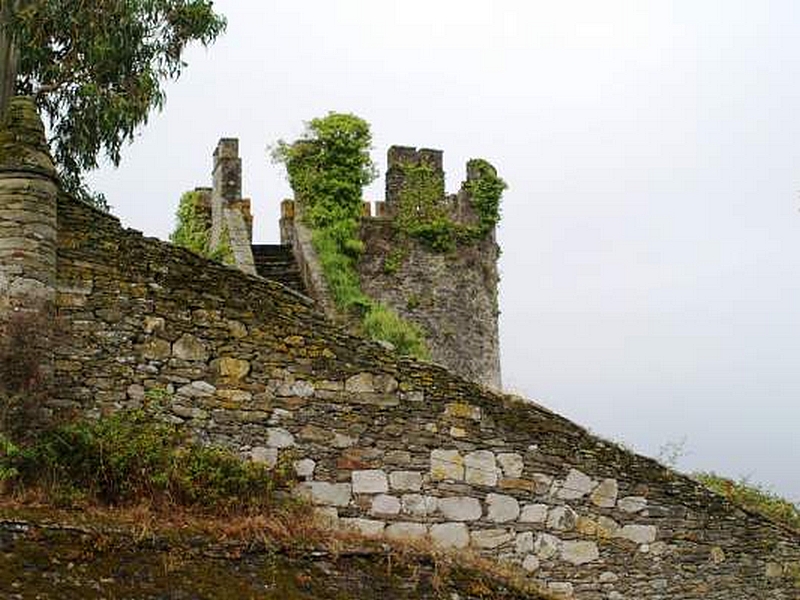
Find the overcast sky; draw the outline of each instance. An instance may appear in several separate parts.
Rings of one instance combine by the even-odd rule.
[[[490,159],[510,185],[503,202],[500,309],[503,378],[506,389],[533,398],[598,433],[653,456],[668,442],[686,441],[678,468],[746,476],[796,500],[800,499],[800,60],[800,5],[795,1],[620,1],[325,0],[219,0],[214,6],[228,17],[228,31],[212,48],[188,51],[189,68],[169,90],[165,110],[151,119],[116,170],[105,168],[92,178],[126,225],[166,239],[181,192],[210,183],[211,154],[219,137],[240,137],[245,196],[252,197],[257,241],[277,241],[278,205],[290,192],[281,168],[268,161],[267,145],[299,135],[305,121],[331,111],[352,112],[372,123],[375,158],[384,171],[386,149],[393,143],[444,149],[449,188],[454,191],[464,176],[464,163],[473,156]],[[382,178],[367,191],[370,199],[383,199]]]

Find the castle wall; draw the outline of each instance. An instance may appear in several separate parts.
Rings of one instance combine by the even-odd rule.
[[[426,538],[444,549],[468,549],[516,566],[554,593],[580,600],[794,600],[800,588],[800,534],[733,506],[686,477],[592,435],[575,424],[532,403],[493,393],[434,365],[398,358],[378,345],[346,333],[317,312],[309,300],[277,284],[203,259],[196,254],[122,228],[117,220],[62,195],[58,201],[56,304],[60,335],[53,341],[56,386],[46,401],[47,410],[93,417],[127,408],[144,408],[155,417],[185,427],[200,441],[227,446],[247,458],[268,463],[290,462],[299,478],[297,489],[335,524],[394,538]],[[13,256],[1,255],[3,270],[12,264]]]
[[[797,597],[796,569],[800,562],[800,535],[737,509],[691,480],[607,442],[539,406],[489,392],[436,366],[397,358],[379,346],[335,328],[302,297],[273,282],[253,278],[121,227],[114,219],[62,197],[59,204],[59,313],[67,335],[57,350],[58,395],[50,405],[53,410],[71,408],[89,415],[142,406],[167,420],[188,428],[203,442],[225,445],[252,459],[273,464],[282,459],[292,461],[300,479],[299,490],[339,525],[400,538],[428,536],[443,548],[467,548],[520,566],[549,589],[577,599],[784,600]]]

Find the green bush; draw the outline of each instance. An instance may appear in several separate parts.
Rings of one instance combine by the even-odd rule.
[[[20,486],[38,486],[52,491],[55,497],[71,501],[77,498],[92,498],[108,504],[125,504],[143,500],[214,509],[265,505],[276,482],[264,466],[245,462],[229,451],[217,448],[203,447],[190,442],[173,426],[155,422],[142,411],[123,412],[97,421],[70,423],[43,433],[36,442],[15,451],[0,448],[0,473],[7,473],[6,479]]]

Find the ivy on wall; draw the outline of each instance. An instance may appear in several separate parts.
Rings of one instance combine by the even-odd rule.
[[[396,224],[401,232],[419,240],[436,252],[451,252],[461,245],[466,245],[484,238],[492,231],[500,219],[500,200],[507,185],[497,174],[493,166],[485,159],[471,159],[467,165],[469,176],[464,188],[477,218],[476,223],[462,223],[452,219],[445,195],[443,177],[433,167],[424,163],[402,163],[398,166],[403,172],[403,184],[399,197],[399,204]]]
[[[359,236],[362,211],[362,189],[376,177],[375,167],[369,154],[372,139],[369,126],[365,121],[351,114],[331,113],[327,116],[309,121],[304,136],[293,143],[278,142],[272,157],[285,165],[290,183],[302,208],[304,220],[312,230],[312,241],[329,288],[338,308],[359,317],[364,333],[373,339],[389,342],[401,353],[427,359],[429,353],[420,327],[403,320],[395,311],[369,297],[362,291],[356,265],[364,246]]]
[[[176,214],[176,228],[170,236],[170,241],[174,244],[221,263],[231,265],[235,264],[235,260],[231,246],[227,226],[223,229],[220,241],[215,248],[211,248],[211,220],[210,207],[204,205],[204,196],[202,192],[192,191],[182,194]]]

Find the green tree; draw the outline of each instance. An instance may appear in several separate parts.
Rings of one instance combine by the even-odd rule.
[[[187,45],[196,41],[208,46],[225,28],[225,19],[213,11],[211,0],[0,0],[0,110],[4,111],[9,98],[15,94],[31,95],[49,120],[54,158],[59,166],[63,184],[71,192],[85,190],[80,183],[80,173],[97,167],[100,154],[104,154],[117,166],[123,144],[132,140],[137,128],[146,122],[151,111],[162,108],[165,98],[162,82],[177,78],[186,64],[181,57]]]

